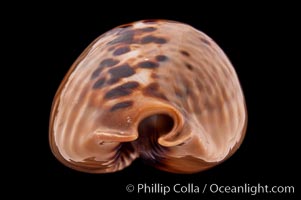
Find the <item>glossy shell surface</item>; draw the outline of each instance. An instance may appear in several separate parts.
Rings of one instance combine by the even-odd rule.
[[[233,154],[242,142],[246,131],[247,117],[243,93],[236,73],[232,65],[224,53],[214,41],[203,33],[188,25],[179,22],[164,20],[144,20],[117,27],[100,36],[84,51],[74,63],[59,87],[53,102],[50,124],[49,136],[51,149],[54,154],[63,164],[76,170],[93,173],[107,173],[121,170],[128,166],[139,157],[149,164],[159,169],[176,173],[195,173],[211,167],[221,162]]]

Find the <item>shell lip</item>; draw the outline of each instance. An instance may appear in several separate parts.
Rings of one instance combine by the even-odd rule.
[[[153,115],[166,115],[172,118],[173,122],[173,126],[170,131],[166,133],[161,135],[157,140],[158,144],[159,144],[166,147],[178,145],[182,143],[184,141],[177,140],[173,140],[172,142],[172,138],[176,138],[182,130],[183,129],[185,124],[185,120],[183,114],[176,108],[168,104],[162,103],[164,104],[153,105],[150,107],[144,108],[142,112],[139,114],[136,126],[136,130],[138,130],[138,127],[141,122],[145,119],[152,116]]]
[[[108,141],[113,142],[129,142],[137,139],[138,138],[138,134],[136,133],[132,134],[128,134],[124,132],[119,132],[105,131],[95,130],[97,131],[93,132],[93,137],[95,137],[95,139],[100,140]]]

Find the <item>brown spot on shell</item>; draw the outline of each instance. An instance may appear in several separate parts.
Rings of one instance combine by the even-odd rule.
[[[114,99],[119,97],[126,96],[132,93],[132,90],[136,89],[139,85],[139,83],[134,81],[132,81],[116,87],[106,93],[104,97],[106,99]]]
[[[150,84],[143,89],[143,93],[144,95],[158,98],[162,99],[167,100],[166,96],[162,93],[159,90],[159,84],[157,83],[152,83]]]
[[[187,63],[185,63],[186,68],[191,71],[193,70],[193,66],[191,64]]]
[[[110,110],[112,112],[120,109],[127,108],[133,106],[134,102],[129,100],[130,101],[126,101],[115,104]]]
[[[114,56],[118,56],[126,53],[132,50],[130,48],[129,46],[123,46],[125,47],[121,47],[115,50],[113,53]]]
[[[201,41],[207,45],[212,45],[210,43],[207,39],[201,38],[200,39]]]
[[[111,73],[111,79],[107,82],[110,84],[118,82],[121,78],[132,76],[132,75],[136,73],[135,72],[132,67],[131,68],[128,64],[124,64],[113,68],[109,70],[110,75]]]
[[[107,59],[103,59],[105,60],[101,61],[100,66],[103,67],[111,67],[119,63],[120,61],[116,59],[109,58]]]
[[[92,72],[91,79],[94,79],[99,76],[103,69],[103,67],[101,67],[97,68],[93,73]]]
[[[105,82],[105,78],[100,78],[102,79],[97,80],[94,84],[92,88],[95,89],[99,89],[103,87]]]
[[[98,77],[105,67],[111,67],[119,63],[120,61],[116,59],[108,58],[103,60],[102,59],[101,63],[100,63],[98,68],[92,73],[91,78],[92,79],[96,79],[94,78]]]
[[[145,61],[138,63],[138,66],[141,68],[145,68],[150,69],[159,67],[159,64],[155,62],[149,61]]]
[[[163,62],[168,60],[168,57],[165,55],[157,55],[155,59],[159,62]]]
[[[158,44],[162,44],[167,43],[167,40],[165,38],[152,36],[153,35],[149,35],[144,37],[143,37],[140,42],[142,43],[140,44],[154,43]]]
[[[109,41],[108,45],[119,44],[129,44],[133,43],[133,42],[135,31],[131,30],[126,30],[128,31],[123,31],[121,32],[122,34],[110,42]]]
[[[189,57],[190,55],[187,51],[183,50],[180,50],[180,53],[185,56]]]

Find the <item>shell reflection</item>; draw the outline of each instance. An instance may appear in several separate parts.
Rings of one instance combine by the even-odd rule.
[[[247,117],[244,99],[238,78],[229,60],[215,42],[206,35],[190,26],[179,22],[160,20],[146,20],[129,24],[112,29],[95,40],[77,59],[61,84],[54,99],[50,122],[50,143],[53,153],[62,163],[76,170],[93,173],[106,173],[121,170],[128,166],[138,157],[142,158],[149,164],[159,169],[176,173],[193,173],[201,171],[218,164],[233,154],[237,149],[244,138],[247,121]]]

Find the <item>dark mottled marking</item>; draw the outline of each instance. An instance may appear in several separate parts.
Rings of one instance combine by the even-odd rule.
[[[185,63],[186,68],[192,71],[193,70],[193,66],[190,64],[189,63]]]
[[[141,68],[145,68],[150,69],[159,67],[158,63],[150,61],[144,61],[139,63],[138,62],[138,66]]]
[[[120,97],[129,95],[131,92],[127,90],[115,89],[114,89],[110,90],[110,91],[106,93],[105,98],[106,99],[112,99]]]
[[[200,40],[204,43],[208,45],[211,45],[209,41],[203,38],[200,38]]]
[[[119,82],[120,78],[115,78],[114,77],[110,78],[107,82],[107,84],[111,85],[115,83]]]
[[[167,100],[166,96],[163,94],[159,92],[159,84],[157,83],[152,83],[150,84],[143,89],[143,94],[147,96],[155,97],[160,98],[166,100]]]
[[[111,67],[119,63],[120,61],[115,59],[107,58],[109,59],[105,59],[100,63],[98,68],[92,73],[91,78],[92,79],[93,79],[97,78],[105,67]]]
[[[145,28],[139,29],[143,32],[152,32],[158,29],[154,27],[147,27]]]
[[[123,36],[131,37],[133,39],[134,36],[136,31],[134,29],[130,28],[126,29],[123,29],[121,32],[120,31],[118,35]],[[127,42],[128,42],[128,40],[124,41]]]
[[[93,73],[92,72],[91,79],[94,79],[99,76],[101,72],[103,69],[103,67],[101,67],[97,68]]]
[[[111,67],[119,63],[120,61],[116,59],[108,58],[109,59],[104,59],[102,62],[101,60],[100,67]]]
[[[131,75],[135,74],[135,71],[127,64],[123,64],[125,65],[118,66],[113,68],[109,70],[109,72],[111,75],[111,81],[110,79],[109,83],[114,83],[118,81],[118,80],[122,78],[131,76]]]
[[[107,58],[100,62],[99,67],[95,70],[94,71],[91,76],[91,79],[93,79],[97,78],[105,67],[111,67],[119,63],[119,60],[114,59],[110,58]]]
[[[122,96],[126,96],[132,93],[132,90],[138,87],[139,85],[139,83],[134,81],[132,81],[116,87],[106,93],[104,98],[107,99],[112,99],[117,98]]]
[[[128,82],[122,85],[118,86],[119,87],[125,89],[134,89],[138,87],[139,85],[139,83],[134,81],[129,81],[131,82]]]
[[[156,59],[158,62],[163,62],[169,59],[168,58],[168,57],[164,55],[158,55],[157,54]]]
[[[131,30],[126,30],[128,31],[121,32],[121,35],[108,43],[108,45],[123,43],[128,44],[134,43],[133,42],[135,31]]]
[[[100,78],[102,79],[97,80],[94,84],[92,88],[95,89],[99,89],[103,87],[101,86],[103,86],[105,82],[105,78]]]
[[[130,51],[131,50],[130,47],[126,46],[125,47],[121,47],[115,50],[113,53],[114,56],[118,56],[126,53]]]
[[[166,39],[158,37],[154,37],[156,36],[148,35],[150,36],[146,36],[142,38],[140,42],[143,44],[152,43],[152,42],[158,44],[163,44],[167,42]]]
[[[112,112],[116,110],[124,108],[130,107],[135,103],[132,101],[123,101],[125,102],[121,102],[114,105],[110,110]]]
[[[161,44],[163,44],[167,42],[167,40],[163,38],[157,38],[154,43]]]
[[[151,36],[146,36],[141,39],[141,43],[144,44],[153,42],[156,38],[157,37]]]
[[[190,55],[187,51],[183,50],[181,50],[180,53],[185,56],[189,57]]]

